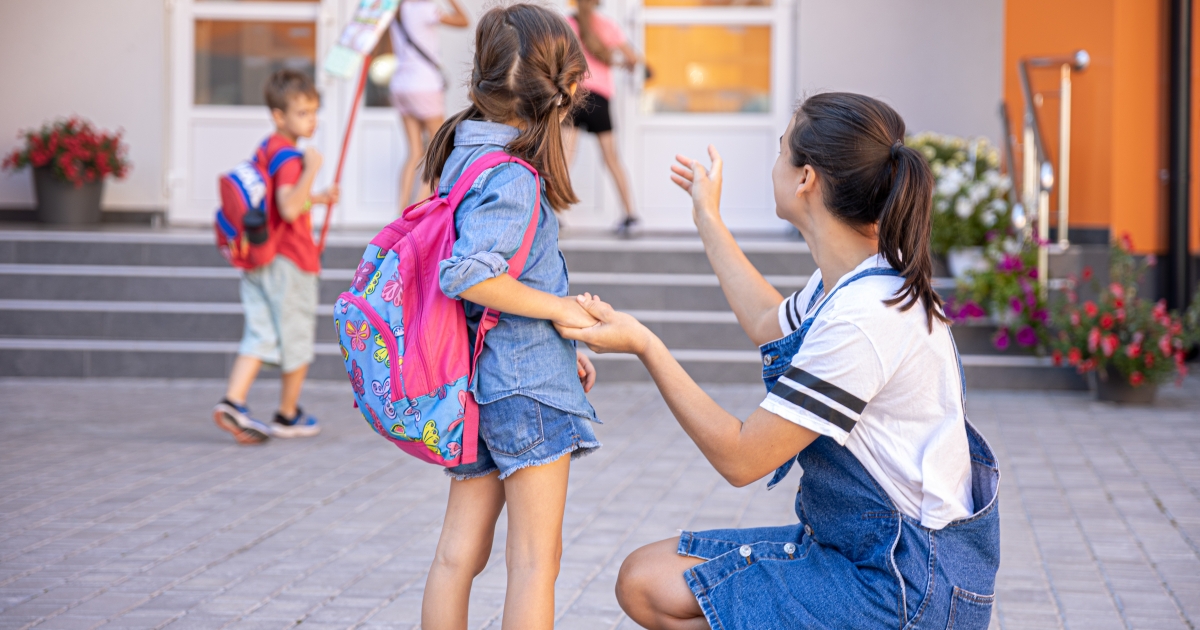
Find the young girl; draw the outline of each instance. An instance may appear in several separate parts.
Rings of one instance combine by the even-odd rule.
[[[773,527],[690,532],[637,549],[623,564],[617,583],[618,602],[636,623],[654,630],[794,628],[985,630],[989,625],[999,558],[998,470],[990,447],[966,420],[961,368],[939,297],[933,290],[929,244],[933,177],[922,154],[904,145],[905,124],[887,104],[858,94],[828,93],[806,99],[785,132],[772,176],[777,214],[801,231],[819,268],[804,290],[784,299],[751,264],[723,224],[719,212],[722,162],[712,147],[712,172],[681,155],[672,179],[691,194],[696,224],[727,298],[748,336],[761,346],[768,395],[744,422],[722,409],[692,381],[657,338],[634,319],[587,295],[580,298],[602,325],[563,333],[601,351],[635,352],[645,364],[678,421],[715,468],[733,485],[744,486],[775,471],[773,485],[796,463],[802,474],[795,502],[799,522]]]
[[[548,629],[553,627],[555,582],[559,569],[563,517],[570,460],[600,447],[590,425],[596,414],[584,395],[596,378],[592,365],[555,331],[553,324],[583,328],[596,322],[575,300],[569,298],[566,264],[558,249],[558,226],[555,213],[578,201],[570,184],[562,143],[560,122],[576,104],[576,88],[587,67],[574,34],[562,17],[540,6],[517,4],[490,10],[479,21],[469,93],[471,105],[447,121],[432,138],[425,166],[425,175],[443,196],[472,161],[489,152],[505,151],[526,161],[539,171],[543,189],[537,190],[534,175],[521,165],[506,163],[482,173],[455,212],[457,238],[451,258],[441,263],[440,280],[445,295],[463,300],[473,340],[482,312],[488,307],[504,313],[486,338],[473,386],[480,407],[478,461],[448,469],[453,479],[443,528],[425,590],[421,624],[428,630],[466,628],[471,580],[484,569],[490,554],[496,520],[504,503],[508,504],[507,570],[508,581],[503,628]],[[530,253],[519,281],[507,275],[508,259],[515,255],[532,215],[536,195],[542,195],[542,207]]]

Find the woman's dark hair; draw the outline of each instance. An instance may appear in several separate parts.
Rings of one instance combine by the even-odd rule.
[[[891,107],[876,99],[854,93],[824,93],[807,98],[796,111],[793,131],[788,139],[793,167],[809,165],[821,176],[823,202],[828,210],[841,221],[855,228],[878,225],[879,250],[888,263],[904,275],[904,283],[894,298],[884,301],[889,307],[899,304],[902,311],[907,310],[919,301],[923,303],[931,331],[934,318],[948,322],[942,311],[942,301],[932,286],[932,257],[930,247],[933,176],[925,157],[919,152],[904,145],[905,122]]]
[[[562,210],[579,201],[572,188],[561,133],[560,119],[581,101],[582,89],[572,93],[571,86],[581,80],[588,67],[574,32],[561,16],[547,8],[530,4],[513,4],[491,9],[480,18],[476,32],[474,62],[468,93],[471,105],[445,121],[431,140],[424,162],[424,179],[431,183],[437,181],[454,145],[456,127],[462,120],[522,121],[521,133],[505,147],[509,153],[525,160],[537,169],[545,183],[548,200],[554,209]]]
[[[592,21],[595,8],[599,0],[577,0],[577,12],[575,17],[578,27],[579,39],[589,54],[597,60],[606,65],[612,65],[613,50],[606,46],[595,31]]]

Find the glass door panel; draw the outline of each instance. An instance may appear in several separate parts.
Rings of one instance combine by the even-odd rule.
[[[234,105],[257,106],[265,105],[263,87],[272,72],[286,68],[294,69],[314,77],[316,54],[316,24],[303,22],[278,22],[200,19],[195,21],[195,36],[194,105]]]
[[[645,57],[654,74],[645,81],[642,102],[643,111],[647,113],[765,113],[770,111],[772,31],[771,25],[736,26],[679,24],[647,24],[645,30]]]

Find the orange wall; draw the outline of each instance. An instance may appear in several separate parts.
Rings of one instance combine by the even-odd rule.
[[[1069,54],[1081,48],[1090,52],[1091,66],[1073,75],[1071,166],[1071,226],[1086,228],[1111,228],[1113,235],[1130,232],[1139,251],[1165,250],[1165,194],[1159,174],[1166,163],[1165,130],[1166,120],[1164,0],[1007,0],[1004,64],[1004,90],[1014,132],[1019,137],[1025,108],[1016,64],[1021,57]],[[1058,161],[1058,69],[1034,69],[1031,74],[1034,91],[1047,92],[1038,113],[1051,159]]]

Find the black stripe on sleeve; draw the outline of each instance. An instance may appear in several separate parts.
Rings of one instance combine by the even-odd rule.
[[[848,433],[854,428],[856,421],[807,394],[791,387],[780,381],[772,388],[771,393],[799,407],[836,426]]]
[[[793,317],[793,312],[797,298],[798,293],[793,293],[788,299],[784,306],[784,309],[791,331],[795,331],[798,327],[798,325]]]
[[[867,403],[846,391],[803,370],[793,366],[785,372],[784,377],[815,391],[835,401],[858,414],[862,413]]]

